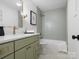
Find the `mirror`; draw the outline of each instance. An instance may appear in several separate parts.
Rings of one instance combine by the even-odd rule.
[[[37,15],[34,11],[31,10],[30,13],[30,24],[32,25],[36,25]]]
[[[10,26],[23,27],[23,20],[21,19],[23,19],[22,15],[23,9],[23,1],[21,0],[0,0],[0,26]]]

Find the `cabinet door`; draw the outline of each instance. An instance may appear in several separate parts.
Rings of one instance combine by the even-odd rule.
[[[26,48],[26,59],[34,59],[33,51],[33,47],[31,45],[27,47]]]
[[[9,42],[11,43],[8,43],[0,45],[0,58],[1,58],[9,54],[14,52],[13,43],[14,42]]]
[[[12,54],[8,56],[4,58],[1,59],[14,59],[14,54]]]
[[[15,59],[26,59],[25,53],[26,51],[24,47],[23,49],[19,50],[16,52],[15,53]]]
[[[34,43],[33,46],[33,47],[34,59],[38,59],[40,51],[39,48],[39,41],[38,41]]]

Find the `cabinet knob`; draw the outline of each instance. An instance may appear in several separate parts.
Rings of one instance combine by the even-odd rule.
[[[72,39],[75,39],[79,40],[79,35],[75,36],[76,35],[72,35]]]
[[[30,46],[26,48],[27,50],[31,48]]]

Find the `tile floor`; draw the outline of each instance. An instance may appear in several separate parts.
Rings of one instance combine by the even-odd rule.
[[[70,58],[70,57],[67,53],[67,47],[65,42],[63,41],[49,40],[44,40],[46,39],[40,41],[40,42],[42,49],[42,51],[39,59],[73,59],[75,58]]]

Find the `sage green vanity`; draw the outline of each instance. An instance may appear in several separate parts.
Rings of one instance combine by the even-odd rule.
[[[31,35],[29,36],[25,37],[27,36],[25,36],[21,38],[17,39],[14,39],[9,41],[5,40],[8,42],[4,42],[0,44],[0,59],[38,59],[39,55],[39,50],[40,52],[39,48],[40,44],[39,43],[39,35]]]

